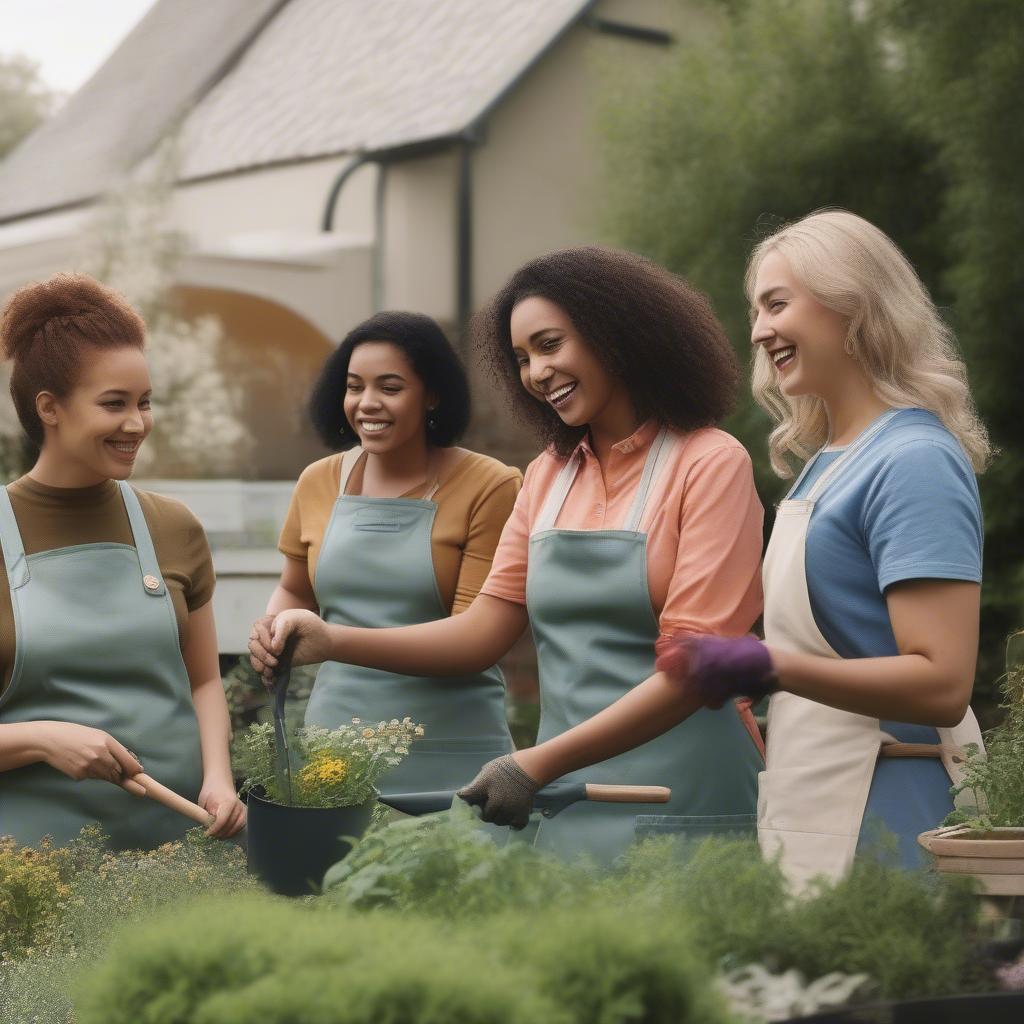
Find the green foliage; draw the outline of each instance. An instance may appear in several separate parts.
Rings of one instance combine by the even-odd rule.
[[[265,897],[194,905],[172,916],[167,914],[121,935],[106,961],[85,984],[78,1008],[80,1024],[179,1024],[241,1024],[256,1020],[270,1024],[424,1024],[458,1021],[467,1024],[528,1024],[541,1020],[559,1024],[572,1020],[539,993],[525,971],[494,956],[492,948],[437,928],[435,923],[405,915],[380,913],[358,917],[338,910],[326,915]]]
[[[1024,92],[1024,20],[1018,0],[949,0],[923,5],[910,0],[885,0],[878,6],[901,49],[905,67],[898,82],[909,122],[929,136],[948,185],[936,209],[936,222],[948,262],[943,284],[951,303],[955,326],[970,368],[973,389],[994,442],[1003,450],[980,481],[986,517],[985,574],[983,625],[992,655],[982,663],[989,679],[998,676],[996,644],[1024,619],[1024,505],[1019,498],[1024,484],[1024,424],[1019,413],[1019,354],[1024,334],[1024,263],[1020,258],[1019,225],[1024,222],[1024,134],[1020,130],[1021,97]]]
[[[1024,640],[1023,632],[1012,637],[1008,646],[1007,671],[1001,684],[1002,705],[1005,715],[1002,721],[986,735],[985,752],[972,745],[969,749],[965,779],[954,791],[974,797],[974,811],[954,811],[943,824],[962,824],[981,829],[996,827],[1024,827],[1024,665],[1013,657],[1014,648]]]
[[[637,1020],[652,1024],[717,1024],[728,1019],[718,996],[707,983],[707,961],[698,936],[675,914],[653,914],[640,908],[596,902],[582,907],[560,907],[540,916],[520,913],[488,920],[479,941],[499,941],[505,958],[529,967],[539,991],[564,1007],[572,1020],[597,1024],[623,1024]]]
[[[291,772],[291,806],[338,807],[359,805],[375,798],[377,782],[383,774],[400,764],[414,739],[423,735],[424,729],[407,718],[368,725],[353,717],[351,725],[344,725],[332,730],[317,726],[299,727],[289,740]],[[282,804],[289,802],[277,779],[277,748],[273,724],[259,723],[251,726],[234,739],[233,761],[236,774],[244,776],[243,793],[260,787],[270,801]]]
[[[45,841],[39,848],[19,848],[10,837],[0,837],[0,959],[23,955],[34,946],[55,917],[62,898],[66,893],[65,879],[68,873],[68,851],[51,849]]]
[[[537,851],[512,835],[500,846],[501,832],[486,828],[463,801],[456,799],[449,814],[402,819],[366,834],[347,857],[331,868],[323,880],[327,901],[362,908],[384,906],[442,917],[463,917],[487,914],[513,908],[540,910],[554,903],[572,901],[586,886],[587,877],[556,860]]]
[[[744,362],[750,351],[748,309],[742,284],[746,260],[754,241],[780,224],[824,206],[845,206],[866,217],[896,237],[925,276],[934,279],[942,254],[933,214],[942,188],[930,141],[907,124],[893,81],[890,58],[876,25],[845,0],[749,0],[726,12],[712,4],[709,31],[681,38],[654,86],[626,91],[608,102],[605,130],[607,141],[603,217],[608,233],[621,244],[651,256],[707,292]],[[769,468],[766,439],[770,423],[744,389],[739,412],[728,425],[751,451],[762,496],[768,508],[781,494],[781,485]]]
[[[37,65],[23,56],[0,56],[0,159],[10,151],[54,110],[57,96],[41,81]]]
[[[103,835],[93,826],[65,849],[41,852],[40,857],[57,870],[58,880],[51,894],[43,898],[31,944],[10,951],[12,956],[0,958],[0,1020],[12,1024],[23,1021],[38,1024],[63,1024],[71,1019],[69,994],[76,972],[99,959],[113,931],[127,921],[139,920],[186,896],[238,892],[258,888],[245,872],[245,853],[233,844],[206,839],[201,829],[190,830],[185,839],[148,852],[134,851],[111,853],[105,848]]]

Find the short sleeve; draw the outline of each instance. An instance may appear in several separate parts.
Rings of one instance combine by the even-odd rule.
[[[763,509],[755,489],[750,456],[739,444],[716,447],[697,459],[688,471],[679,512],[679,541],[675,563],[658,627],[663,637],[682,632],[689,632],[737,636],[748,632],[763,609],[760,567],[763,533]]]
[[[479,593],[525,605],[530,527],[530,509],[532,486],[535,482],[537,459],[527,467],[522,487],[502,531],[489,573]]]
[[[479,592],[489,573],[503,530],[513,511],[523,476],[515,470],[486,494],[472,507],[458,575],[452,612],[456,614],[467,609]]]
[[[862,528],[881,592],[896,582],[914,579],[943,579],[981,582],[982,575],[983,521],[975,476],[965,456],[949,444],[918,438],[893,450],[877,473],[866,495]]]
[[[287,514],[280,533],[278,543],[278,549],[287,556],[301,560],[306,560],[308,553],[308,545],[302,541],[302,524],[300,494],[300,487],[298,482],[292,494]]]

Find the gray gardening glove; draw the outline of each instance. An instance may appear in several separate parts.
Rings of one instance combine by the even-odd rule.
[[[483,821],[500,825],[508,825],[517,830],[525,827],[528,822],[535,794],[542,787],[518,765],[511,754],[507,754],[486,763],[470,783],[458,791],[457,795],[469,804],[481,807]]]

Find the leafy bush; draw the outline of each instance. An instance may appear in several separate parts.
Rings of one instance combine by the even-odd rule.
[[[324,879],[324,890],[329,902],[364,908],[386,906],[445,917],[471,916],[512,908],[544,908],[555,902],[566,902],[585,890],[586,876],[512,837],[502,846],[494,841],[494,832],[485,827],[462,800],[455,800],[449,814],[404,819],[367,833],[348,856],[329,870]]]
[[[969,751],[964,780],[954,792],[972,794],[976,800],[973,810],[959,809],[947,816],[945,824],[963,823],[981,829],[996,827],[1024,827],[1024,662],[1019,649],[1024,647],[1024,631],[1010,638],[1007,656],[1007,671],[1001,683],[1002,704],[1005,714],[1004,720],[986,735],[986,751],[981,751],[974,744]]]
[[[11,837],[0,837],[0,959],[22,955],[32,948],[52,922],[67,890],[65,883],[69,861],[67,850],[52,849],[46,841],[37,848],[19,848]]]
[[[505,958],[529,967],[538,990],[566,1009],[572,1020],[594,1024],[622,1024],[639,1020],[649,1024],[715,1024],[729,1019],[717,994],[709,985],[708,963],[700,939],[676,914],[658,915],[642,908],[596,903],[581,907],[557,908],[542,915],[520,913],[488,920],[479,941],[499,942]]]
[[[428,920],[388,913],[354,916],[350,911],[321,914],[267,897],[249,898],[194,905],[174,915],[166,914],[122,933],[105,962],[84,985],[78,1007],[80,1024],[180,1024],[244,1024],[257,1019],[265,1024],[414,1024],[531,1024],[537,1020],[559,1024],[572,1020],[535,989],[528,975],[518,966],[499,962],[484,946],[444,931]]]
[[[56,898],[46,904],[46,913],[39,917],[32,944],[0,960],[0,1020],[7,1024],[25,1021],[34,1024],[60,1024],[72,1020],[69,994],[76,971],[100,958],[112,933],[125,922],[147,917],[157,909],[188,896],[236,892],[259,888],[245,872],[245,853],[233,844],[206,839],[201,829],[191,830],[183,840],[148,851],[109,852],[105,847],[103,834],[92,826],[68,847],[48,853],[49,863],[59,868],[59,884],[52,890]]]

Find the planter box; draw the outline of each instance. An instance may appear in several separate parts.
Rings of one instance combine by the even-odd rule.
[[[918,838],[918,843],[934,856],[936,869],[945,873],[970,875],[978,881],[984,894],[990,896],[1024,896],[1024,828],[996,828],[985,831],[971,829],[964,826],[951,826],[922,833]]]

